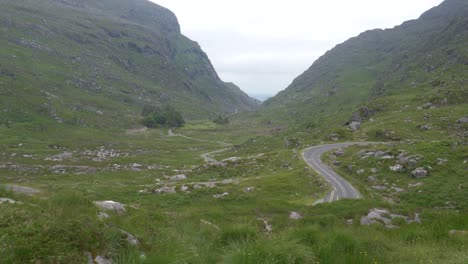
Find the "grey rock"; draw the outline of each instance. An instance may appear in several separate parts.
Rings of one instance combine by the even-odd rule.
[[[375,185],[377,186],[372,186],[372,188],[379,191],[383,191],[387,190],[387,187],[382,185]]]
[[[105,210],[113,211],[119,214],[123,214],[126,211],[125,206],[125,205],[118,202],[110,201],[94,201],[96,202],[92,202],[99,208]]]
[[[229,193],[227,192],[225,192],[221,194],[217,194],[213,195],[213,198],[220,199],[218,198],[222,198],[229,195]]]
[[[428,172],[423,168],[417,168],[411,172],[411,175],[416,178],[422,178],[427,176],[428,174]]]
[[[432,107],[433,105],[433,104],[429,102],[423,105],[422,106],[423,109],[428,109]]]
[[[395,164],[397,165],[391,166],[389,168],[390,170],[396,172],[400,172],[404,170],[404,167],[401,165],[399,164]]]
[[[0,204],[4,203],[13,204],[17,203],[18,202],[12,199],[6,198],[0,198]]]
[[[378,169],[376,168],[372,168],[369,170],[373,173],[377,173],[378,171]]]
[[[135,246],[140,244],[140,242],[135,236],[128,232],[123,230],[121,230],[122,232],[126,237],[127,242],[131,245]]]
[[[336,157],[342,156],[346,155],[345,154],[344,150],[340,148],[336,150],[333,152],[333,155],[338,156]]]
[[[186,180],[187,178],[187,176],[183,174],[178,174],[180,175],[176,175],[170,178],[171,181],[177,181]]]
[[[450,230],[449,233],[451,235],[468,235],[468,231],[466,230]]]
[[[291,219],[298,220],[304,218],[297,212],[294,211],[290,213],[289,218]]]
[[[419,125],[418,128],[423,131],[426,131],[432,129],[432,126],[429,124],[425,124],[423,125]]]
[[[468,123],[468,116],[465,116],[457,120],[457,123],[462,124]]]
[[[361,123],[359,122],[354,121],[349,124],[349,127],[352,131],[356,131],[360,129],[361,125]]]
[[[418,183],[412,184],[408,184],[408,187],[412,188],[417,187],[419,187],[423,185],[423,183],[419,182]]]
[[[366,171],[364,169],[360,169],[355,172],[359,175],[360,175],[364,173]]]

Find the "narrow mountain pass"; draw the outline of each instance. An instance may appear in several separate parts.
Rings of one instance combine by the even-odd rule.
[[[321,157],[323,154],[334,149],[348,147],[354,145],[360,145],[362,146],[374,144],[380,144],[373,142],[347,142],[345,143],[341,143],[322,145],[315,146],[305,149],[302,153],[302,157],[306,163],[332,185],[332,191],[323,198],[315,202],[314,204],[337,201],[341,199],[360,199],[362,196],[356,188],[352,186],[349,182],[332,170],[329,166],[322,162]]]

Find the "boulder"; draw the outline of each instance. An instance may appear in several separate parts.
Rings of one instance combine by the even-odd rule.
[[[187,176],[183,174],[178,174],[180,175],[176,175],[170,178],[171,181],[177,181],[186,180],[187,178]]]
[[[118,202],[110,201],[94,201],[96,202],[92,202],[99,208],[105,210],[113,211],[119,214],[123,214],[126,211],[125,206],[125,205]]]
[[[420,167],[421,168],[417,168],[411,172],[411,175],[416,178],[422,178],[427,176],[428,174],[428,173],[425,169]]]
[[[468,116],[465,116],[457,120],[457,123],[461,124],[465,124],[468,123]]]
[[[361,123],[359,122],[354,121],[349,124],[349,127],[352,131],[356,131],[360,129],[361,125]]]
[[[364,173],[366,171],[364,169],[360,169],[355,172],[359,175],[360,175]]]
[[[304,218],[297,212],[294,211],[290,213],[289,218],[291,219],[298,220]]]

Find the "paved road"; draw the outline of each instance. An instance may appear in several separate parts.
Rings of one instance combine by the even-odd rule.
[[[321,161],[321,156],[326,152],[339,148],[343,148],[348,147],[352,145],[362,145],[379,144],[374,142],[349,142],[345,143],[341,143],[316,146],[310,147],[303,151],[302,156],[308,165],[316,171],[328,181],[332,186],[333,190],[329,193],[323,198],[318,201],[314,204],[337,201],[341,199],[358,199],[362,197],[358,190],[355,188],[347,181],[335,172],[327,165]]]

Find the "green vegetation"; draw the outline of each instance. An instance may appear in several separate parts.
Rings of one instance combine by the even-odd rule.
[[[218,117],[213,120],[213,121],[215,124],[219,124],[224,125],[229,124],[229,122],[230,122],[228,117],[226,116],[219,115]]]
[[[268,102],[261,111],[230,115],[227,124],[223,114],[213,123],[213,113],[227,113],[240,103],[248,108],[249,98],[241,96],[234,99],[221,91],[207,58],[195,44],[181,36],[174,16],[168,11],[141,1],[116,0],[5,1],[0,12],[0,59],[0,106],[0,197],[13,200],[0,200],[0,263],[86,263],[88,257],[102,256],[116,263],[252,263],[393,264],[434,263],[465,264],[468,258],[468,236],[454,230],[468,230],[467,141],[468,124],[457,120],[467,115],[466,75],[466,0],[448,0],[419,19],[391,30],[368,32],[339,46],[325,55],[288,89]],[[346,148],[343,155],[325,154],[323,159],[361,191],[365,199],[312,205],[330,191],[330,186],[303,162],[300,151],[310,145],[344,141],[383,141],[389,144]],[[361,224],[361,219],[375,208],[388,210],[385,216],[400,215],[387,223]],[[110,200],[125,204],[125,212],[100,209],[93,202]],[[37,188],[40,193],[27,195],[3,187],[7,184]],[[137,128],[142,117],[155,129]],[[182,116],[187,117],[187,124],[168,132],[167,128],[183,123]],[[222,83],[231,93],[238,94],[237,86]],[[353,131],[348,125],[358,119],[361,127]],[[418,169],[424,170],[426,175],[416,177],[413,172]],[[198,116],[206,116],[207,120],[192,120]],[[298,219],[289,218],[295,212]]]
[[[201,118],[211,118],[216,113],[232,113],[236,111],[250,111],[259,104],[233,85],[225,83],[219,79],[207,56],[198,45],[181,34],[176,17],[168,10],[146,0],[106,0],[102,1],[80,0],[28,0],[24,1],[4,0],[0,12],[0,124],[42,122],[47,119],[80,127],[125,128],[138,125],[141,106],[146,104],[159,105],[169,104],[175,107],[188,119]]]
[[[151,107],[145,106],[142,113],[144,117],[142,120],[142,124],[148,128],[167,127],[181,127],[185,122],[182,116],[182,114],[177,111],[169,105],[167,105],[163,107]]]

